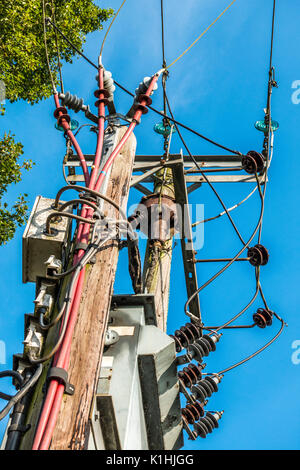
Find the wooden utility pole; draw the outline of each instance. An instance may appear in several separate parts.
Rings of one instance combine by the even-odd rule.
[[[72,341],[70,356],[69,381],[75,386],[75,392],[73,396],[64,395],[64,397],[52,439],[50,450],[82,450],[86,448],[90,429],[89,418],[93,397],[95,393],[100,369],[109,312],[118,257],[119,248],[117,240],[110,240],[96,256],[96,263],[86,268],[85,284]],[[133,134],[113,163],[105,195],[114,200],[125,212],[126,210],[136,146],[136,140]],[[41,407],[43,397],[41,385],[38,393],[35,393],[31,423],[37,423],[39,411]],[[119,218],[118,211],[106,202],[103,208],[104,212],[108,217]],[[116,134],[114,142],[114,148],[123,136],[127,128],[114,128]],[[21,448],[30,448],[30,441],[33,437],[33,432],[26,434]]]
[[[173,239],[171,238],[164,241],[158,240],[148,240],[145,258],[143,275],[144,281],[144,287],[145,293],[151,293],[155,295],[157,324],[160,329],[166,332],[169,298],[171,265],[172,259],[172,247]],[[175,197],[172,168],[164,168],[156,174],[158,180],[154,187],[154,193],[163,196]]]
[[[87,274],[78,317],[74,333],[71,350],[69,374],[70,381],[75,387],[75,393],[72,397],[66,395],[62,404],[54,433],[52,438],[51,449],[56,450],[66,449],[79,450],[86,448],[90,428],[89,417],[92,402],[96,389],[100,369],[109,312],[118,257],[119,248],[116,239],[107,243],[106,248],[97,254],[96,261]],[[125,210],[126,209],[136,145],[135,137],[133,135],[116,158],[112,167],[106,194]],[[110,217],[120,218],[118,212],[107,203],[104,207],[104,212]],[[127,128],[118,128],[117,133],[116,144],[118,143]]]

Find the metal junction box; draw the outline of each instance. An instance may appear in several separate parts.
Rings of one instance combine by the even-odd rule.
[[[23,282],[36,282],[36,277],[46,277],[46,262],[51,255],[64,262],[65,252],[70,233],[71,223],[71,219],[66,217],[61,217],[55,224],[51,224],[51,227],[55,228],[55,235],[48,236],[44,231],[46,227],[46,219],[53,210],[52,206],[55,200],[37,196],[29,219],[23,235],[22,272]]]
[[[156,327],[154,296],[148,295],[117,296],[113,297],[109,321],[108,336],[112,338],[112,344],[106,346],[103,357],[97,389],[91,414],[92,431],[89,440],[89,449],[114,450],[167,450],[178,449],[183,446],[181,409],[179,395],[179,386],[175,361],[176,356],[174,341],[166,334]]]

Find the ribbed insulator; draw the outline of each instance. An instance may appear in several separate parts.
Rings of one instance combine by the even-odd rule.
[[[212,432],[214,429],[219,427],[218,421],[221,419],[223,412],[217,412],[213,413],[207,412],[205,416],[206,417],[201,418],[198,422],[194,424],[194,433],[196,437],[200,436],[202,438],[206,438],[207,434]]]
[[[109,96],[113,96],[113,94],[116,88],[114,84],[114,81],[112,77],[112,73],[109,71],[105,70],[103,79],[104,87],[107,90],[109,94]]]
[[[206,398],[210,397],[213,393],[218,391],[218,385],[220,382],[222,378],[222,376],[215,375],[213,376],[207,376],[202,380],[197,383],[191,387],[191,392],[195,398],[201,402],[204,402]]]
[[[250,151],[245,155],[243,156],[241,162],[244,169],[247,173],[252,174],[261,172],[264,168],[265,164],[265,160],[262,154],[259,153],[255,151]]]
[[[178,376],[182,381],[186,387],[190,388],[193,385],[198,382],[202,379],[202,370],[205,368],[206,364],[199,364],[197,365],[193,363],[192,363],[185,367],[180,371],[178,372]]]
[[[141,83],[139,85],[137,89],[136,87],[135,93],[137,97],[141,94],[147,93],[146,92],[151,82],[152,78],[153,77],[145,77]],[[154,86],[154,87],[153,91],[157,89],[158,87],[157,82]]]
[[[256,325],[261,328],[266,328],[264,327],[268,326],[272,325],[273,312],[269,310],[263,308],[259,308],[255,314],[253,315],[253,319]]]
[[[268,250],[263,246],[264,245],[258,244],[253,247],[248,248],[248,256],[250,259],[249,261],[251,265],[258,267],[259,266],[268,264],[269,256]]]
[[[70,92],[66,92],[66,94],[65,95],[61,95],[61,99],[62,99],[64,105],[73,110],[77,113],[78,112],[82,109],[84,105],[84,101],[83,99],[71,94]]]
[[[204,411],[204,407],[207,402],[203,403],[197,401],[194,403],[187,403],[185,408],[182,408],[181,413],[182,411],[182,415],[186,420],[189,424],[193,424],[197,421],[202,417],[203,417],[205,413]]]
[[[200,362],[203,360],[203,357],[208,356],[210,352],[212,352],[216,350],[216,344],[219,340],[222,335],[220,334],[215,333],[211,336],[207,335],[202,335],[204,336],[199,338],[187,347],[188,352],[192,357],[194,359]]]
[[[176,352],[180,352],[182,349],[187,348],[187,346],[195,341],[199,338],[200,338],[200,329],[195,325],[191,323],[186,323],[185,325],[180,328],[180,329],[175,331],[174,335],[170,335],[174,340],[175,342]]]

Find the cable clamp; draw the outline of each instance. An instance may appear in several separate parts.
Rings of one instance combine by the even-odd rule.
[[[14,424],[12,424],[8,427],[7,432],[8,434],[12,432],[19,432],[23,435],[31,428],[31,424],[24,425],[20,425],[16,423]]]
[[[75,389],[74,385],[70,384],[68,381],[68,373],[64,368],[56,367],[51,367],[48,374],[47,381],[48,381],[52,379],[56,379],[59,383],[64,385],[65,389],[64,393],[68,395],[73,395],[75,391]]]
[[[131,122],[135,122],[137,126],[138,125],[140,124],[140,120],[138,120],[134,118],[133,117]]]
[[[82,250],[86,251],[89,245],[87,243],[83,242],[78,242],[75,246],[74,252],[78,252],[76,251]]]

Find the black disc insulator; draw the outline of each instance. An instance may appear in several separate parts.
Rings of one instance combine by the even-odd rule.
[[[217,392],[218,391],[218,387],[216,383],[210,376],[206,376],[204,380],[205,380],[210,383],[210,384],[212,387],[214,392]]]
[[[192,363],[185,367],[180,371],[178,372],[178,376],[183,382],[186,387],[190,388],[194,384],[201,380],[202,376],[202,367],[198,365]]]
[[[176,352],[180,352],[183,349],[187,348],[189,344],[190,344],[196,341],[200,336],[200,329],[195,325],[191,323],[186,323],[185,325],[180,328],[180,329],[175,331],[174,335],[170,335],[174,340],[175,342]]]
[[[218,428],[218,422],[212,414],[208,412],[205,416],[205,417],[201,418],[200,421],[194,424],[194,432],[196,433],[197,437],[199,436],[202,438],[206,438],[207,434],[213,432],[214,428]]]
[[[204,416],[204,409],[203,404],[197,401],[198,402],[192,403],[188,403],[185,408],[182,409],[182,413],[183,417],[187,420],[189,424],[193,424],[197,421],[202,417]]]
[[[211,396],[213,393],[218,391],[218,387],[214,380],[210,377],[206,375],[205,379],[200,381],[196,384],[191,387],[191,391],[196,397],[200,402],[204,402],[206,398]]]
[[[253,247],[248,248],[248,255],[250,264],[256,267],[267,264],[269,259],[269,255],[268,251],[263,245],[259,244],[258,244]]]
[[[268,326],[272,325],[273,312],[272,312],[269,310],[263,308],[259,308],[255,314],[253,315],[253,319],[256,325],[261,328],[266,328],[264,327]]]
[[[196,437],[200,436],[202,438],[206,438],[207,435],[209,431],[208,430],[205,424],[204,424],[201,419],[199,422],[194,425],[194,430]]]
[[[209,353],[216,350],[216,346],[215,343],[210,336],[206,335],[203,335],[205,336],[198,338],[195,342],[188,346],[188,351],[192,356],[195,359],[199,362],[201,362],[203,358],[204,357],[209,355]]]
[[[265,164],[265,160],[262,154],[259,153],[255,151],[250,151],[244,156],[243,156],[241,161],[242,165],[242,166],[247,173],[252,174],[261,172],[264,168]]]

